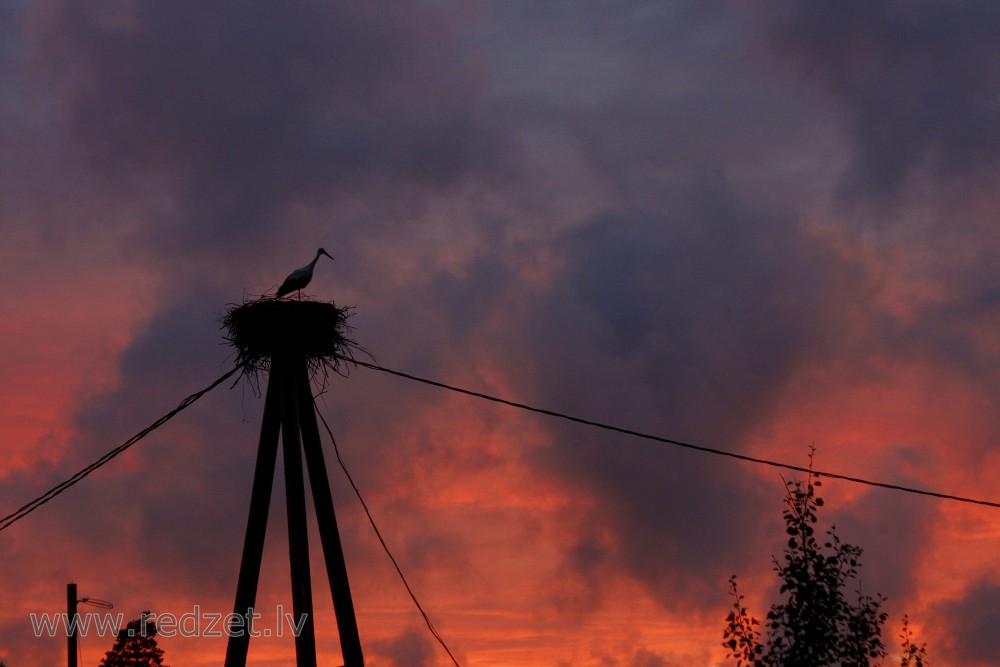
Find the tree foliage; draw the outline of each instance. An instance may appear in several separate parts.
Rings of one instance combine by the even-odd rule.
[[[126,627],[119,631],[113,648],[107,652],[98,667],[163,667],[163,650],[158,647],[155,638],[157,632],[155,623],[150,616],[150,612],[146,611],[139,618],[129,622]]]
[[[737,587],[735,575],[729,579],[734,604],[726,619],[723,645],[738,667],[868,667],[880,664],[887,652],[881,634],[888,615],[882,610],[883,597],[863,594],[858,578],[862,548],[841,541],[833,527],[821,535],[817,533],[818,511],[824,502],[816,493],[822,482],[810,474],[805,481],[794,480],[786,483],[785,509],[783,515],[788,540],[781,560],[774,558],[774,568],[780,580],[782,601],[770,606],[762,633],[760,621],[748,613]],[[925,667],[925,646],[914,646],[907,620],[904,616],[902,667]]]
[[[902,629],[899,637],[902,642],[902,648],[901,667],[925,667],[926,663],[926,645],[922,644],[918,645],[913,643],[913,634],[909,626],[909,621],[908,616],[904,615],[902,619]]]

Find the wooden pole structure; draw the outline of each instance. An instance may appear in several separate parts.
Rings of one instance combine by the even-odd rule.
[[[76,621],[78,610],[77,586],[74,582],[67,584],[67,635],[68,667],[78,667],[77,630],[77,625]]]
[[[253,615],[260,572],[273,482],[281,419],[278,383],[268,383],[256,462],[247,529],[237,587],[234,614],[242,618],[242,624],[229,628],[229,638],[225,663],[226,667],[246,666]]]
[[[277,353],[272,358],[263,417],[246,534],[234,606],[234,617],[242,618],[242,628],[230,627],[225,667],[245,667],[252,630],[253,609],[256,598],[280,432],[283,451],[294,623],[302,628],[295,637],[297,667],[313,667],[317,666],[309,561],[303,462],[304,451],[337,621],[345,667],[363,667],[363,657],[331,493],[316,422],[305,354]]]
[[[363,657],[343,552],[321,445],[314,407],[312,402],[308,375],[303,366],[299,375],[299,396],[309,396],[309,402],[299,402],[300,418],[304,449],[322,545],[326,562],[326,566],[338,627],[345,667],[363,666]]]
[[[304,624],[295,637],[297,667],[316,667],[315,643],[308,547],[308,533],[306,523],[306,506],[303,474],[302,451],[298,418],[298,401],[305,398],[296,396],[294,373],[287,359],[278,358],[273,360],[274,365],[280,365],[277,373],[281,388],[282,428],[288,530],[294,624]]]

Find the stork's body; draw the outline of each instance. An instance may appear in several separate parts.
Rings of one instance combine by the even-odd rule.
[[[282,284],[278,289],[276,296],[279,298],[294,291],[299,291],[308,285],[312,278],[314,268],[320,256],[323,255],[333,259],[323,248],[319,248],[313,260],[307,265],[294,271],[288,275]]]

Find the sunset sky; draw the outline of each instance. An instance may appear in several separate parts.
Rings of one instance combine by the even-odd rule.
[[[354,336],[384,366],[510,399],[699,445],[806,466],[811,444],[820,470],[1000,502],[1000,5],[994,2],[822,1],[800,3],[571,1],[267,2],[0,0],[0,511],[3,517],[115,447],[233,366],[219,324],[228,306],[272,290],[323,245],[336,260],[321,259],[308,294],[354,308]],[[733,573],[758,618],[777,597],[772,561],[786,542],[780,516],[788,472],[608,433],[359,368],[329,381],[319,403],[377,523],[429,616],[463,667],[704,667],[727,664],[721,642]],[[29,615],[64,611],[67,582],[125,615],[231,612],[248,510],[263,400],[247,384],[227,382],[117,459],[0,534],[0,659],[9,667],[63,664],[66,638],[34,638]],[[904,613],[937,666],[1000,665],[1000,510],[829,480],[821,520],[863,550],[862,590],[887,596],[886,642],[893,653]],[[327,459],[367,665],[374,667],[449,666],[407,595],[327,445]],[[291,608],[283,485],[278,475],[257,605],[268,628],[279,605]],[[313,581],[321,664],[340,665],[339,646],[313,520]],[[165,661],[175,667],[222,665],[225,638],[164,636]],[[252,640],[249,665],[294,665],[294,647],[289,637]],[[114,638],[82,638],[83,665],[95,667]]]

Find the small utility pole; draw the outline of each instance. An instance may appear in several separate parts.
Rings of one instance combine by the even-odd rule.
[[[78,602],[77,593],[77,586],[74,582],[67,585],[67,635],[68,667],[78,667],[77,630],[77,606]]]
[[[79,645],[77,635],[79,628],[78,603],[82,603],[104,609],[113,609],[113,604],[105,600],[86,597],[78,599],[77,585],[70,582],[67,586],[67,614],[66,618],[67,638],[67,655],[69,667],[78,667]],[[0,667],[4,667],[1,662]]]

